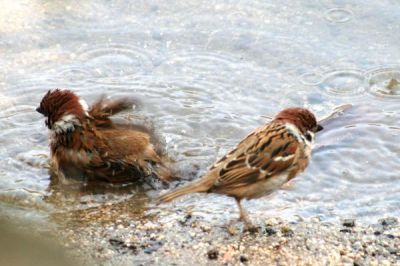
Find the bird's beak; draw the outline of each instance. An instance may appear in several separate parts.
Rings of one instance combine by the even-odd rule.
[[[318,132],[324,129],[323,128],[321,125],[317,125],[315,132]]]
[[[41,108],[40,107],[40,106],[35,109],[35,110],[40,113],[43,114],[43,112]]]

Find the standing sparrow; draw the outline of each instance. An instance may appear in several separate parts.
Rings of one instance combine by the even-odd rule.
[[[199,192],[224,194],[235,198],[240,212],[240,220],[244,221],[247,226],[252,226],[241,204],[241,200],[258,198],[272,193],[305,169],[309,163],[315,133],[323,129],[317,122],[315,117],[309,110],[302,108],[288,108],[278,113],[271,122],[253,131],[246,137],[232,150],[213,165],[201,179],[189,185],[161,196],[157,201],[162,202],[168,202],[185,194]]]
[[[170,172],[156,152],[150,140],[150,136],[148,131],[130,127],[126,124],[117,124],[110,119],[111,116],[129,108],[133,105],[133,101],[128,99],[108,100],[102,98],[93,104],[89,110],[86,103],[70,90],[49,90],[36,110],[47,118],[45,122],[50,131],[50,145],[52,164],[57,175],[64,181],[71,179],[86,181],[101,181],[118,183],[137,180],[143,177],[156,176],[165,182],[172,178]]]

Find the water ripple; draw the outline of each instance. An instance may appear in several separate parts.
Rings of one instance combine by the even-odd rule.
[[[400,68],[380,68],[367,72],[366,75],[368,79],[369,87],[368,91],[373,95],[379,98],[384,99],[400,99]]]
[[[326,92],[331,95],[338,96],[354,96],[363,94],[366,88],[366,81],[364,76],[362,72],[357,70],[339,70],[337,71],[333,71],[325,74],[324,79],[319,86]]]
[[[221,71],[223,72],[235,69],[237,68],[237,64],[240,63],[240,60],[232,57],[217,53],[212,53],[202,52],[194,52],[173,54],[165,61],[163,63],[160,67],[169,68],[172,70],[181,70],[182,72],[197,73],[211,73],[215,74],[215,71]]]
[[[153,67],[151,57],[144,48],[131,45],[112,43],[107,43],[102,45],[94,46],[87,50],[82,52],[77,58],[82,61],[87,68],[91,69],[96,77],[121,77],[134,74],[141,73],[148,71]]]
[[[343,8],[334,8],[327,10],[324,14],[324,18],[330,22],[335,23],[343,23],[347,22],[351,20],[353,16],[353,12],[350,10]]]
[[[318,73],[310,72],[309,72],[302,74],[299,78],[301,83],[305,84],[303,85],[313,86],[317,85],[321,83],[323,79],[323,75],[322,75]]]
[[[62,66],[58,68],[52,68],[47,71],[46,75],[50,77],[49,78],[48,81],[53,83],[60,84],[66,84],[62,86],[68,85],[68,87],[72,85],[80,85],[85,83],[94,76],[90,69],[75,65],[65,65],[67,66]]]

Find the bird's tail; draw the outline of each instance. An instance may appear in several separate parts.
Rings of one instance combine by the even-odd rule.
[[[207,179],[203,179],[194,183],[167,193],[161,196],[157,199],[157,204],[169,202],[177,198],[187,194],[199,192],[207,192],[212,185],[213,184],[209,184],[211,180]]]

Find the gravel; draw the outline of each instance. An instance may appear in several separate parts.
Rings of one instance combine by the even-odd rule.
[[[400,265],[400,229],[396,217],[388,217],[368,225],[357,223],[354,218],[350,221],[344,220],[340,223],[327,223],[315,218],[307,219],[300,219],[296,222],[289,222],[279,218],[258,221],[259,230],[255,232],[243,232],[243,225],[239,222],[224,226],[217,221],[205,221],[203,217],[184,211],[153,214],[144,213],[132,215],[120,214],[109,209],[103,212],[103,216],[94,216],[90,211],[77,213],[67,217],[58,217],[65,221],[66,230],[60,230],[65,248],[73,259],[79,259],[83,265],[152,265],[156,264],[169,265],[238,265],[242,264],[255,265]],[[71,219],[76,220],[71,230]]]

